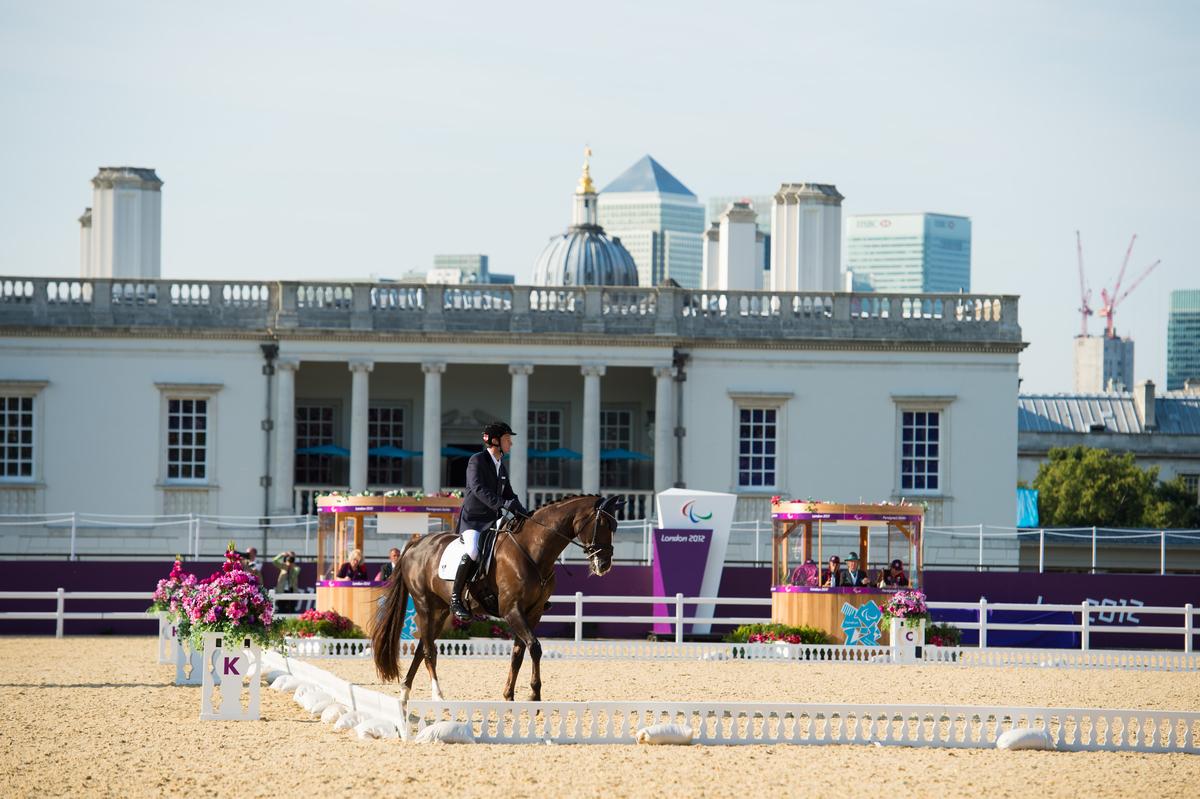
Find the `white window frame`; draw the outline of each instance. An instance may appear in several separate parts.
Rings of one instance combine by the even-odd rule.
[[[775,493],[787,485],[788,447],[787,405],[794,396],[794,392],[748,391],[728,391],[731,402],[731,430],[730,485],[733,493],[754,495]],[[775,410],[776,414],[775,482],[769,485],[741,485],[739,472],[741,410]]]
[[[395,445],[404,448],[413,435],[413,426],[414,418],[412,400],[379,400],[369,402],[369,410],[376,410],[385,409],[393,411],[400,410],[403,416],[403,433],[400,443]],[[402,481],[394,485],[404,485],[403,480],[410,477],[412,466],[407,463],[401,463],[399,469]],[[371,442],[369,427],[370,423],[368,416],[368,449],[377,445]],[[368,479],[369,485],[385,485],[384,483],[374,482]],[[370,473],[370,460],[372,456],[368,456],[368,476]]]
[[[162,487],[214,487],[218,485],[217,475],[218,453],[218,395],[224,384],[198,383],[156,383],[160,396],[160,419],[158,485]],[[205,427],[205,478],[168,478],[169,403],[173,400],[204,400],[206,404]]]
[[[332,411],[331,424],[332,428],[330,444],[335,444],[342,433],[343,416],[341,399],[307,398],[296,399],[293,411],[294,436],[292,444],[293,449],[298,448],[299,424],[298,411],[301,406],[310,407],[329,407]],[[331,461],[330,475],[327,481],[313,481],[295,479],[295,465],[293,469],[293,479],[295,485],[338,485],[338,464]]]
[[[568,447],[570,442],[570,408],[568,404],[562,403],[534,403],[530,402],[526,414],[538,412],[558,412],[560,416],[560,436],[559,447]],[[560,461],[558,465],[559,473],[559,485],[539,485],[534,483],[533,479],[538,463],[531,458],[527,462],[527,479],[530,489],[542,489],[549,490],[569,487],[569,464]],[[528,438],[524,444],[528,447],[534,447],[532,426],[526,419],[526,431]]]
[[[951,484],[952,466],[951,461],[952,405],[956,397],[952,395],[893,395],[892,399],[895,407],[893,472],[894,476],[893,498],[908,497],[922,497],[948,499],[952,497]],[[903,475],[902,469],[903,451],[903,416],[904,412],[935,412],[939,414],[938,437],[938,488],[933,490],[927,489],[907,489],[902,487]]]
[[[20,476],[7,476],[0,474],[0,484],[19,486],[39,486],[43,484],[44,464],[44,402],[41,393],[50,382],[46,380],[0,380],[0,397],[32,398],[32,456],[31,473],[28,477]],[[0,446],[7,446],[6,442],[0,442]]]
[[[605,488],[615,488],[635,489],[637,480],[636,473],[636,462],[632,461],[621,462],[617,461],[604,462],[600,462],[601,486]],[[604,434],[603,413],[627,413],[629,418],[628,431],[629,429],[628,450],[637,451],[639,445],[638,428],[640,407],[634,403],[601,404],[600,414],[601,448],[604,449]],[[626,468],[628,477],[627,481],[628,485],[610,485],[604,481],[606,463]],[[618,468],[611,471],[622,471]]]

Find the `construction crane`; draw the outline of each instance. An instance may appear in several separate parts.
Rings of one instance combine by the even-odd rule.
[[[1091,289],[1087,286],[1083,262],[1082,248],[1079,230],[1076,230],[1078,267],[1080,285],[1081,303],[1079,310],[1081,314],[1081,337],[1087,337],[1088,317],[1094,314],[1090,306]]]
[[[1114,318],[1117,305],[1130,295],[1135,288],[1160,264],[1161,260],[1156,261],[1145,268],[1123,293],[1120,292],[1121,287],[1137,236],[1135,234],[1131,239],[1115,283],[1111,292],[1105,289],[1101,290],[1102,305],[1097,314],[1105,320],[1105,338],[1115,338],[1115,325]]]

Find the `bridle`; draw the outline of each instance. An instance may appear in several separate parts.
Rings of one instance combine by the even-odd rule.
[[[612,543],[601,545],[597,544],[601,521],[605,517],[612,520],[612,528],[614,535],[619,521],[609,507],[622,504],[619,496],[615,495],[598,503],[594,510],[592,522],[592,531],[590,540],[586,545],[577,539],[578,535],[567,536],[555,528],[538,521],[530,515],[524,518],[523,522],[531,522],[547,530],[552,534],[566,541],[568,545],[577,545],[590,560],[606,553],[611,557],[614,551]],[[510,528],[504,531],[531,564],[538,568],[537,564],[532,557],[516,538],[514,531]],[[548,577],[541,577],[539,568],[538,571],[543,586],[553,577],[553,569]]]

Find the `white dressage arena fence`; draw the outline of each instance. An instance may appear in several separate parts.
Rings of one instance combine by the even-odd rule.
[[[404,740],[409,740],[426,727],[443,720],[470,724],[476,741],[489,743],[634,744],[637,729],[667,721],[689,726],[696,731],[696,744],[888,745],[953,748],[994,748],[1000,735],[1014,728],[1046,729],[1058,750],[1200,753],[1200,712],[1125,710],[1086,708],[788,703],[729,703],[660,701],[584,702],[408,701],[357,686],[310,664],[270,652],[264,653],[264,669],[280,669],[316,686],[350,708],[397,725]]]
[[[259,645],[249,638],[205,631],[202,635],[204,645],[201,671],[203,675],[200,716],[201,720],[256,720],[260,718],[260,704],[262,653]]]

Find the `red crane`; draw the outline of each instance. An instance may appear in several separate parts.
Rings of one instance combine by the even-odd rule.
[[[1156,261],[1144,269],[1123,293],[1119,292],[1123,281],[1137,236],[1135,234],[1131,239],[1115,284],[1111,292],[1105,289],[1101,290],[1102,305],[1098,312],[1099,316],[1105,319],[1105,338],[1115,338],[1114,316],[1117,305],[1131,294],[1134,289],[1160,264],[1161,260]]]

